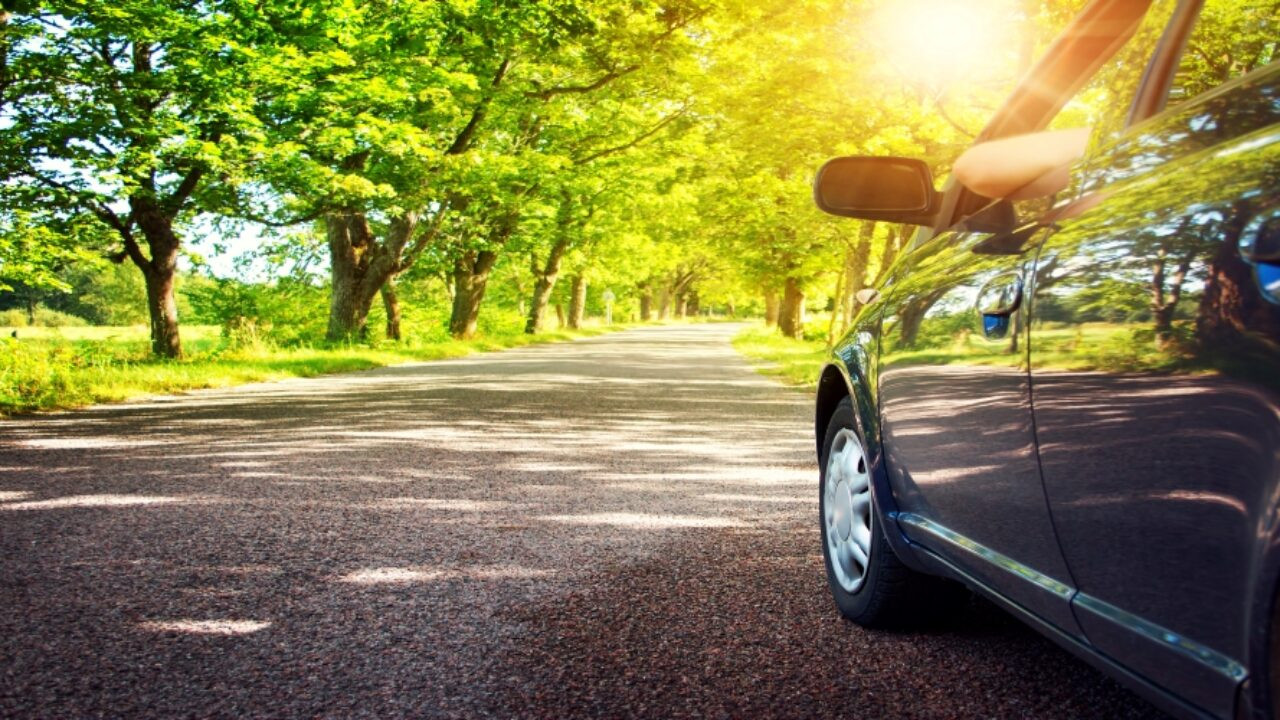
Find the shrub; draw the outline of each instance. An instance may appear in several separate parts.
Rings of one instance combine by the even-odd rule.
[[[33,323],[26,310],[18,309],[12,309],[0,311],[0,327],[48,327],[52,328],[67,327],[80,327],[90,325],[88,321],[81,317],[72,314],[50,309],[43,306],[37,306]]]
[[[17,309],[11,309],[0,311],[0,327],[28,327],[28,316],[26,311]]]
[[[89,325],[88,321],[81,317],[40,306],[36,309],[34,325],[45,327],[80,327]]]

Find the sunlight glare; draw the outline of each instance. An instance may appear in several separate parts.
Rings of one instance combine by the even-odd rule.
[[[985,82],[1001,71],[1001,66],[1011,55],[1013,39],[1010,31],[1017,14],[1009,0],[894,0],[883,4],[874,14],[870,30],[875,43],[886,55],[885,59],[912,83],[941,88],[959,81]]]
[[[656,530],[688,528],[723,528],[740,527],[745,524],[732,518],[677,515],[616,512],[599,513],[578,515],[553,515],[540,517],[541,520],[564,524],[588,526],[608,526],[638,529],[652,529]]]
[[[188,498],[172,496],[155,496],[102,494],[94,495],[67,496],[43,500],[37,500],[0,505],[0,510],[37,510],[67,508],[109,507],[118,507],[168,504],[194,500],[194,498]]]
[[[138,624],[143,629],[158,632],[173,632],[203,635],[244,635],[254,633],[270,627],[271,623],[264,621],[242,620],[197,620],[184,619],[169,621],[148,621]]]

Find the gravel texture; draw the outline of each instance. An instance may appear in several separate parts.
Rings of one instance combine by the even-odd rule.
[[[310,380],[285,381],[14,420],[0,424],[0,716],[5,717],[401,717],[1153,717],[1156,710],[988,604],[975,601],[953,628],[925,633],[872,633],[840,620],[826,592],[818,538],[810,399],[756,375],[727,345],[733,325],[643,329],[564,344]]]

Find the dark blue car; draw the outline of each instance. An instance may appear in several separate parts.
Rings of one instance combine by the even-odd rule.
[[[991,598],[1054,640],[1179,716],[1280,717],[1280,180],[1280,4],[1276,0],[1096,1],[1088,4],[1020,84],[938,192],[924,163],[906,158],[837,158],[822,168],[814,189],[819,206],[838,215],[916,226],[893,268],[865,304],[821,376],[816,406],[823,546],[830,588],[843,615],[867,627],[915,624],[944,614],[973,590]],[[1078,97],[1101,109],[1083,131],[1070,110]]]

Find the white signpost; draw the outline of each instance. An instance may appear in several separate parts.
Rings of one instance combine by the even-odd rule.
[[[606,325],[612,325],[612,309],[616,296],[611,290],[606,288],[602,296],[606,306],[606,310],[605,321]]]

